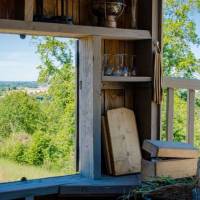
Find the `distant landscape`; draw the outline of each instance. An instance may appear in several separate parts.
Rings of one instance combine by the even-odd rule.
[[[11,89],[12,91],[12,89],[27,88],[37,88],[41,85],[39,84],[35,81],[0,81],[0,90],[7,90]]]
[[[48,91],[48,84],[39,84],[38,82],[34,81],[0,81],[0,96],[6,95],[5,94],[5,93],[13,91],[24,91],[31,95],[31,94],[34,95],[42,93],[44,94],[45,93]]]
[[[75,136],[75,68],[73,64],[71,50],[69,47],[70,41],[65,42],[49,37],[45,37],[40,40],[36,47],[37,49],[36,53],[39,55],[42,65],[38,67],[39,73],[36,81],[0,81],[0,182],[14,181],[19,180],[23,177],[29,179],[70,174],[75,172],[74,142]],[[59,52],[55,53],[54,48]]]

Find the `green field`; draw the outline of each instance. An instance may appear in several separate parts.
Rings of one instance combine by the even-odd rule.
[[[60,172],[56,171],[51,171],[44,168],[39,167],[29,166],[18,164],[12,161],[10,161],[0,158],[0,182],[6,182],[17,181],[21,179],[22,177],[26,177],[28,179],[42,178],[47,177],[60,176],[65,175],[70,173],[71,172],[66,172],[66,173],[63,171]]]

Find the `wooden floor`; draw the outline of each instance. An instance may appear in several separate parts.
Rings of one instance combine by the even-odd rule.
[[[91,180],[83,177],[79,175],[72,175],[70,176],[58,177],[42,179],[33,180],[21,182],[9,183],[0,184],[0,199],[4,200],[17,199],[27,197],[43,196],[52,195],[59,195],[60,197],[71,196],[76,196],[74,197],[83,196],[98,196],[105,195],[109,196],[114,194],[115,195],[119,195],[127,193],[136,186],[140,184],[140,175],[133,175],[117,177],[103,177],[97,180]]]

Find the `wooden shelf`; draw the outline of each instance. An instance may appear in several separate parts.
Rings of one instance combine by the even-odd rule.
[[[102,79],[102,81],[107,82],[151,82],[152,78],[150,77],[134,76],[136,77],[126,77],[110,76],[103,76]]]
[[[89,179],[78,174],[76,175],[71,175],[60,177],[55,177],[45,178],[33,180],[14,182],[7,183],[1,184],[0,189],[0,199],[5,200],[18,198],[20,199],[26,197],[33,196],[31,197],[40,196],[53,195],[57,194],[62,195],[79,195],[104,194],[106,193],[107,195],[115,193],[119,195],[123,195],[125,190],[128,194],[128,192],[140,184],[140,175],[132,175],[117,177],[103,177],[100,179],[95,180]]]
[[[125,29],[113,28],[99,27],[89,26],[73,25],[61,24],[51,23],[20,21],[16,20],[12,20],[0,19],[0,32],[2,33],[25,34],[36,35],[40,35],[57,36],[64,37],[79,38],[93,36],[101,36],[103,40],[104,39],[109,39],[130,40],[146,40],[151,39],[151,36],[149,31],[143,30],[137,30]]]

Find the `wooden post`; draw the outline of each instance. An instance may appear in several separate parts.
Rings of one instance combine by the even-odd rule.
[[[96,179],[101,176],[101,37],[95,37],[85,38],[80,40],[80,67],[79,100],[79,124],[80,158],[80,171],[82,175],[88,178]]]
[[[174,89],[172,88],[168,88],[167,91],[167,102],[166,113],[167,125],[166,123],[167,129],[166,127],[167,139],[169,141],[173,141],[173,126],[174,110]]]
[[[193,144],[194,142],[194,115],[195,109],[194,111],[195,107],[195,90],[190,90],[188,91],[187,110],[188,108],[187,115],[187,135],[188,143]]]
[[[29,22],[33,21],[33,17],[34,5],[34,0],[25,0],[25,18],[24,16],[25,20],[25,21]]]
[[[151,30],[152,36],[152,56],[154,52],[154,47],[153,43],[154,43],[158,41],[160,45],[160,48],[162,48],[162,16],[163,4],[163,0],[152,0],[152,26]],[[160,138],[160,134],[161,126],[160,127],[161,121],[161,106],[156,104],[153,102],[152,103],[151,123],[151,139],[158,139]],[[152,75],[153,77],[153,72]]]

